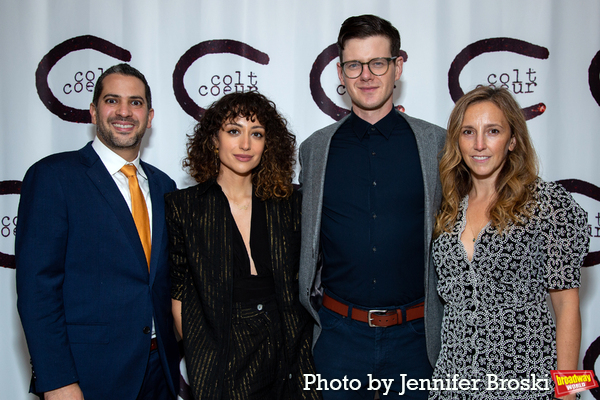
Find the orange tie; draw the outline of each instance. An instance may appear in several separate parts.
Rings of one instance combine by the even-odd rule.
[[[132,208],[132,213],[137,230],[144,249],[145,254],[149,267],[151,251],[151,240],[149,219],[147,206],[137,178],[137,168],[133,165],[127,164],[121,168],[121,171],[128,179],[129,188],[131,196]]]

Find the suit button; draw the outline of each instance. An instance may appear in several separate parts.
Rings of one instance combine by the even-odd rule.
[[[147,326],[143,328],[143,333],[145,334],[149,334],[151,332],[151,328]]]

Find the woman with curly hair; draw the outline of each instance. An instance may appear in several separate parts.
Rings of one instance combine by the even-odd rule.
[[[542,181],[538,176],[537,160],[522,111],[510,93],[503,88],[479,87],[458,100],[448,122],[448,134],[440,163],[440,176],[443,192],[441,210],[437,216],[432,253],[439,279],[438,292],[444,303],[441,350],[432,379],[454,378],[468,380],[463,387],[438,385],[430,391],[430,399],[476,398],[481,399],[553,399],[553,387],[549,370],[577,370],[581,329],[579,302],[580,268],[588,249],[587,215],[560,184]],[[549,292],[556,318],[554,323],[546,301]]]
[[[320,395],[314,390],[303,390],[304,374],[314,374],[311,354],[312,320],[298,300],[298,279],[300,236],[301,198],[292,186],[295,146],[295,138],[272,102],[257,92],[229,93],[210,106],[188,139],[187,156],[183,163],[198,185],[166,195],[166,216],[169,229],[173,308],[176,326],[183,339],[187,369],[193,396],[198,399],[317,399]]]

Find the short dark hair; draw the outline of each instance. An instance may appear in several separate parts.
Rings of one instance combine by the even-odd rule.
[[[145,96],[148,109],[152,109],[151,93],[149,85],[144,75],[140,71],[126,63],[122,63],[113,66],[104,71],[97,81],[94,90],[92,103],[97,107],[99,99],[103,89],[103,81],[108,75],[115,74],[119,74],[127,76],[132,76],[137,78],[143,82],[145,87]]]
[[[292,180],[294,172],[296,138],[289,130],[285,118],[278,112],[274,103],[256,91],[249,92],[236,92],[225,95],[209,107],[195,127],[193,133],[188,134],[187,151],[187,156],[183,161],[183,166],[196,181],[200,183],[218,177],[220,165],[219,157],[215,153],[215,141],[223,125],[240,117],[254,121],[258,120],[265,127],[265,146],[260,163],[252,172],[252,182],[255,187],[257,196],[264,200],[270,198],[288,198],[292,193]]]
[[[398,30],[388,21],[374,15],[362,15],[347,18],[343,23],[340,29],[337,44],[339,52],[340,61],[343,62],[342,55],[345,45],[348,40],[358,38],[362,39],[374,36],[384,36],[390,40],[390,50],[392,58],[400,55],[401,40]]]

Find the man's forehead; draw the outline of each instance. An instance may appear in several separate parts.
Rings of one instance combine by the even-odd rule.
[[[143,97],[145,94],[145,86],[143,82],[138,78],[134,76],[119,74],[115,73],[109,75],[104,78],[103,85],[103,90],[102,95],[109,93],[113,93],[118,94],[118,92],[126,91],[131,95],[138,95]]]
[[[342,52],[345,60],[349,56],[355,56],[351,58],[367,56],[378,57],[391,57],[391,41],[388,37],[380,35],[376,36],[371,36],[363,38],[356,38],[348,39],[344,44],[344,49]]]

